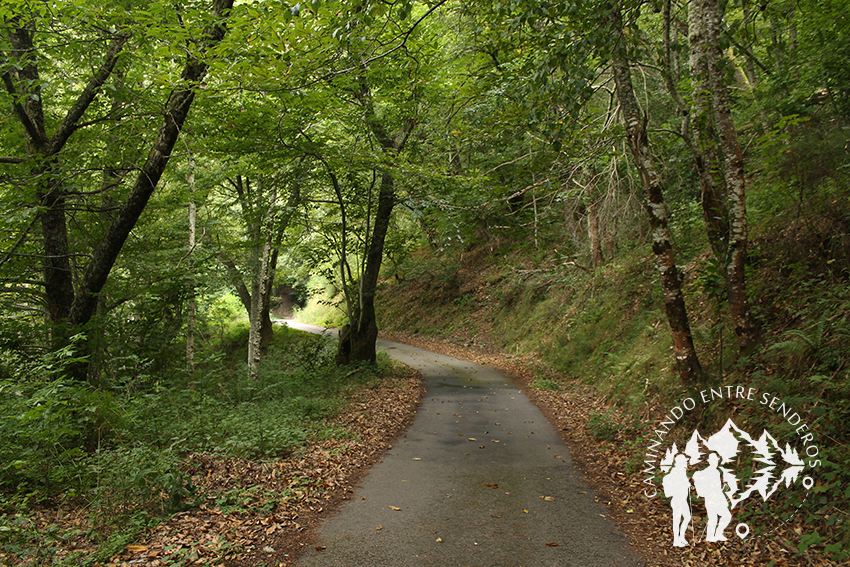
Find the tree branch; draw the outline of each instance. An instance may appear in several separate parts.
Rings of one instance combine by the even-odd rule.
[[[207,73],[208,65],[195,54],[189,54],[182,73],[180,86],[171,93],[165,108],[164,120],[134,185],[119,212],[96,248],[81,280],[79,292],[76,297],[69,317],[70,322],[75,325],[84,325],[90,320],[97,305],[97,299],[123,246],[150,199],[171,157],[172,152],[192,104],[197,86]],[[235,0],[214,0],[212,10],[216,21],[205,31],[201,52],[221,41],[226,33],[225,23]]]
[[[78,127],[80,120],[112,72],[123,48],[130,36],[125,33],[117,36],[111,41],[102,65],[90,80],[77,99],[72,105],[59,127],[49,142],[47,154],[54,155],[62,149],[69,138]]]
[[[36,126],[22,105],[19,101],[19,95],[16,90],[9,71],[3,73],[3,81],[7,91],[13,97],[13,108],[19,120],[30,138],[39,146],[44,146],[47,142],[46,138],[40,130]]]

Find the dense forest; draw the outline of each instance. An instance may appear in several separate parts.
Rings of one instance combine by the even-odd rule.
[[[850,396],[850,4],[845,0],[496,0],[492,2],[385,0],[287,2],[216,0],[119,2],[6,0],[0,6],[0,216],[0,559],[12,563],[73,565],[106,560],[162,518],[200,503],[185,464],[204,455],[225,459],[270,459],[339,433],[326,424],[352,389],[403,372],[376,351],[378,332],[389,330],[536,357],[540,387],[558,389],[575,380],[594,387],[614,408],[594,421],[597,431],[616,426],[644,416],[705,385],[753,383],[785,396],[813,416],[821,457],[816,497],[804,507],[808,534],[797,549],[831,561],[847,560]],[[274,323],[294,308],[299,318],[342,328],[338,342],[301,336]],[[74,510],[88,520],[72,529],[38,530],[45,510]],[[67,540],[94,541],[81,556],[55,553]]]

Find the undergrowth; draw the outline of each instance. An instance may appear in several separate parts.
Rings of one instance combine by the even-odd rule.
[[[2,382],[0,389],[0,501],[0,563],[28,562],[79,565],[107,559],[143,530],[169,514],[197,505],[204,498],[183,468],[190,454],[206,454],[224,458],[262,459],[283,457],[308,441],[341,435],[329,420],[343,407],[346,394],[359,384],[374,380],[388,370],[388,360],[380,357],[378,365],[355,372],[335,364],[336,344],[330,337],[310,335],[279,326],[256,380],[249,378],[241,353],[245,329],[235,328],[223,337],[221,351],[230,355],[209,357],[193,378],[174,376],[169,384],[151,377],[145,384],[135,383],[132,390],[99,389],[65,378],[63,370],[74,357],[71,351],[43,360],[39,366],[26,369],[29,379]],[[81,536],[100,550],[86,557],[53,557],[60,544]],[[58,510],[56,520],[64,510],[86,510],[86,525],[51,523],[48,530],[39,529],[48,510]]]
[[[739,354],[724,300],[725,292],[716,265],[700,235],[680,235],[691,255],[680,259],[693,336],[708,376],[704,384],[686,385],[674,374],[672,348],[656,271],[648,247],[624,249],[595,270],[582,269],[579,262],[564,261],[557,252],[531,249],[520,236],[496,244],[499,254],[492,253],[492,241],[486,249],[422,250],[413,255],[404,282],[388,284],[380,299],[382,319],[391,330],[431,335],[462,344],[497,348],[506,354],[532,356],[550,367],[531,387],[556,390],[574,379],[592,385],[616,410],[593,413],[587,427],[601,441],[614,439],[630,472],[641,471],[643,453],[663,412],[710,386],[745,385],[778,397],[804,416],[815,440],[817,466],[805,469],[812,478],[812,490],[788,490],[741,516],[755,527],[773,521],[774,509],[799,509],[791,521],[801,532],[796,544],[800,553],[818,550],[835,562],[850,559],[850,523],[847,512],[850,493],[850,307],[850,211],[833,199],[827,206],[805,201],[811,208],[797,219],[774,219],[754,227],[748,274],[753,313],[761,323],[762,347],[746,357]],[[794,426],[759,403],[720,406],[694,411],[679,428],[714,433],[733,415],[753,435],[767,429],[782,443],[798,444],[802,456],[806,451]],[[762,187],[755,203],[774,206],[765,199],[770,190]],[[762,220],[764,211],[756,210],[753,217]]]

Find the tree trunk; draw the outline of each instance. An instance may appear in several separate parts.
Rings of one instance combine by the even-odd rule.
[[[247,262],[250,266],[250,289],[246,284],[234,260],[223,253],[219,253],[219,259],[227,269],[228,275],[249,317],[248,366],[251,376],[256,377],[261,358],[267,351],[273,336],[273,323],[270,316],[271,296],[274,286],[274,276],[277,265],[282,239],[292,217],[292,213],[300,200],[300,187],[296,182],[293,186],[284,209],[280,210],[276,185],[273,181],[267,198],[265,194],[262,174],[253,188],[250,179],[238,175],[230,182],[237,194],[241,209],[243,221],[253,243],[251,255]]]
[[[374,226],[366,254],[366,261],[360,284],[359,308],[350,329],[350,345],[349,362],[363,361],[373,363],[376,359],[376,344],[378,329],[375,308],[375,298],[383,255],[385,241],[395,201],[394,179],[390,173],[382,174]]]
[[[395,181],[391,173],[385,170],[381,174],[378,203],[371,235],[367,241],[357,309],[353,314],[354,320],[350,321],[349,330],[345,340],[350,341],[344,350],[341,345],[339,352],[348,351],[348,358],[339,354],[338,359],[342,363],[357,362],[373,363],[376,359],[376,344],[378,329],[375,308],[375,299],[384,251],[385,240],[395,202]],[[391,136],[375,112],[370,88],[365,69],[361,69],[356,97],[364,109],[365,121],[381,148],[385,156],[393,160],[404,147],[415,125],[415,120],[408,120],[401,132],[395,137]]]
[[[749,352],[756,342],[756,330],[750,315],[745,272],[748,238],[748,231],[746,211],[744,162],[733,119],[724,74],[726,62],[719,44],[719,32],[721,16],[716,0],[698,0],[707,33],[705,37],[705,49],[709,60],[708,71],[714,119],[725,163],[725,181],[730,201],[729,250],[726,266],[729,309],[738,340],[739,350],[743,353]]]
[[[268,310],[263,308],[268,304],[264,300],[268,286],[271,249],[271,242],[268,238],[263,243],[259,265],[254,275],[249,316],[250,326],[248,344],[248,367],[251,377],[256,378],[263,350],[263,327],[266,326],[265,333],[270,340],[271,322]]]
[[[708,32],[700,0],[695,0],[691,5],[689,11],[689,28],[690,60],[693,89],[691,114],[694,138],[691,144],[700,179],[703,214],[707,229],[707,236],[714,255],[721,266],[725,266],[729,244],[729,214],[726,203],[725,184],[718,154],[718,141],[713,121],[712,110],[712,91],[709,79],[709,66],[711,62],[711,55],[706,48]]]
[[[189,231],[188,246],[190,255],[188,260],[187,269],[190,280],[187,310],[186,368],[191,382],[194,375],[195,341],[196,311],[196,299],[194,277],[194,263],[192,258],[192,254],[196,245],[196,206],[194,200],[190,200],[188,211]],[[190,194],[194,194],[194,171],[192,170],[189,175],[189,180]],[[193,166],[190,159],[190,167],[194,167]]]
[[[599,226],[598,204],[592,203],[587,207],[588,217],[588,236],[591,254],[590,263],[591,267],[594,268],[601,266],[603,262],[602,250]]]
[[[660,179],[651,154],[644,121],[633,89],[629,64],[625,54],[625,39],[622,29],[622,19],[619,7],[615,5],[610,14],[612,31],[618,40],[618,52],[614,54],[613,70],[617,95],[630,149],[646,195],[645,208],[648,214],[652,231],[652,247],[660,274],[666,312],[674,346],[677,371],[684,381],[692,382],[702,379],[703,371],[694,347],[681,286],[681,279],[676,266]]]

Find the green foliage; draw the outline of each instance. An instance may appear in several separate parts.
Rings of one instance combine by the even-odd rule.
[[[308,298],[304,307],[294,309],[294,315],[296,319],[304,323],[334,328],[340,328],[348,323],[346,315],[341,292],[326,278],[318,276],[313,276],[307,285],[309,291]]]
[[[99,66],[111,30],[126,30],[130,37],[115,71],[101,88],[54,165],[63,201],[73,279],[79,282],[145,158],[186,56],[212,21],[203,4],[67,1],[56,4],[18,1],[0,5],[0,18],[10,26],[16,16],[33,31],[39,80],[19,80],[25,60],[2,35],[3,67],[21,93],[0,92],[7,119],[0,119],[0,435],[0,492],[6,494],[0,538],[11,534],[39,560],[46,556],[32,543],[36,525],[23,512],[28,504],[80,499],[109,521],[129,517],[138,523],[192,502],[194,495],[178,465],[188,450],[242,458],[281,457],[316,436],[338,434],[329,424],[351,379],[332,364],[335,346],[330,339],[306,339],[281,328],[256,381],[245,380],[245,311],[219,258],[231,257],[241,277],[251,272],[257,229],[269,195],[240,196],[229,188],[227,177],[262,174],[283,193],[298,187],[304,201],[273,211],[292,226],[274,238],[283,256],[277,278],[313,279],[314,295],[298,315],[304,321],[339,327],[347,321],[342,296],[355,297],[373,222],[378,179],[386,172],[396,181],[395,210],[386,244],[381,325],[535,354],[563,374],[592,384],[610,399],[634,411],[681,388],[671,373],[669,339],[633,171],[606,77],[611,56],[623,52],[634,62],[635,84],[663,182],[695,336],[706,368],[717,366],[726,380],[752,378],[810,409],[820,433],[837,444],[824,448],[825,488],[846,485],[850,461],[844,424],[850,419],[850,297],[850,165],[846,151],[850,103],[846,0],[724,4],[722,51],[729,56],[730,92],[748,175],[750,297],[764,332],[765,348],[745,361],[722,350],[730,331],[720,310],[726,294],[720,262],[708,258],[694,157],[680,136],[681,114],[666,91],[660,16],[644,2],[622,1],[626,43],[612,46],[606,2],[501,1],[457,6],[403,2],[335,6],[318,1],[281,5],[255,0],[236,3],[228,21],[228,37],[204,53],[212,71],[200,87],[168,170],[110,272],[95,318],[60,348],[66,330],[48,324],[39,221],[44,219],[44,163],[26,158],[29,141],[13,105],[43,102],[49,138]],[[388,157],[378,147],[363,105],[364,85],[390,138],[416,124],[403,152]],[[674,80],[688,104],[692,95],[687,38],[680,35],[672,47]],[[195,374],[184,369],[189,297],[198,298]],[[198,205],[197,246],[187,250],[186,212],[189,201]],[[591,265],[591,210],[599,222],[602,265]],[[820,530],[800,542],[800,551],[840,545]],[[592,415],[593,434],[610,438],[614,414]],[[67,379],[80,362],[91,364],[90,386]],[[347,289],[338,284],[341,255],[348,257]],[[117,533],[103,549],[120,549],[125,537]],[[556,389],[559,381],[539,377],[536,387]],[[673,28],[687,25],[684,12],[674,10]],[[364,369],[353,380],[372,379]]]
[[[553,380],[544,378],[537,378],[530,383],[531,387],[539,389],[557,391],[561,390],[562,386],[557,382]]]
[[[329,337],[309,335],[281,326],[255,380],[246,374],[242,354],[234,350],[229,357],[213,359],[198,368],[195,382],[165,386],[149,383],[147,388],[112,392],[58,377],[63,367],[52,354],[38,367],[29,367],[30,372],[42,371],[48,379],[0,383],[0,433],[5,441],[0,447],[0,543],[7,553],[49,558],[64,534],[40,534],[27,511],[34,503],[61,502],[65,505],[83,504],[89,508],[100,538],[100,557],[107,560],[143,529],[162,516],[196,505],[201,496],[183,468],[187,454],[204,453],[224,458],[262,459],[283,457],[310,440],[337,437],[343,433],[330,421],[343,406],[346,393],[356,385],[373,381],[390,369],[386,356],[379,357],[378,364],[354,373],[335,364],[336,342]],[[234,333],[244,338],[244,329]]]
[[[591,434],[595,439],[607,441],[612,441],[616,433],[620,427],[613,417],[613,410],[609,410],[605,412],[596,411],[591,412],[587,425]]]
[[[182,460],[175,445],[162,449],[140,443],[134,446],[120,445],[111,450],[106,450],[89,458],[91,471],[96,481],[91,497],[91,505],[97,511],[99,522],[108,523],[144,512],[154,517],[181,510],[195,494],[195,489],[188,476],[181,468]]]

